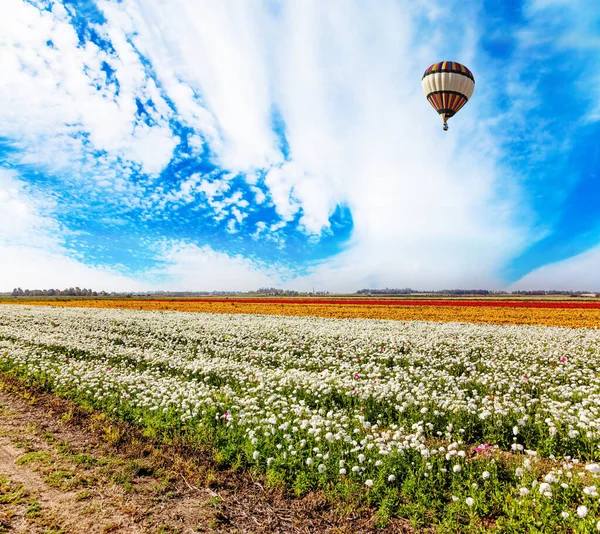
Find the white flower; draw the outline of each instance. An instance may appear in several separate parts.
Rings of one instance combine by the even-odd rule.
[[[466,503],[469,507],[473,506],[474,502],[475,502],[473,498],[469,497],[467,497],[465,501]]]
[[[394,474],[388,476],[388,482],[394,482],[396,478]]]
[[[320,473],[324,473],[326,470],[326,465],[324,464],[319,464],[318,468],[318,472]]]
[[[563,519],[567,519],[569,517],[569,513],[567,511],[563,511],[562,510],[561,515]]]
[[[458,497],[454,495],[451,497],[453,502],[457,502],[459,499],[459,497]]]
[[[518,467],[517,469],[516,467],[515,473],[516,477],[521,478],[523,476],[524,472],[522,468]]]
[[[517,436],[519,433],[519,427],[514,425],[512,430],[514,435]]]
[[[482,478],[485,479],[491,478],[490,477],[491,475],[489,471],[484,471],[482,474]]]
[[[366,457],[365,456],[364,454],[359,454],[358,459],[359,462],[362,463],[364,462]]]
[[[520,494],[523,496],[529,495],[530,494],[530,490],[529,489],[525,487],[521,487],[519,490]]]
[[[312,466],[313,462],[312,457],[311,459],[310,457],[306,459],[306,465],[310,466],[311,464]]]
[[[259,451],[254,451],[253,454],[253,459],[256,460],[258,459],[260,455]]]
[[[461,470],[462,469],[460,465],[459,464],[455,464],[453,467],[453,472],[455,473],[459,473]]]
[[[596,463],[593,463],[585,466],[585,470],[586,470],[592,473],[596,474],[600,473],[600,465]]]
[[[539,488],[538,489],[540,493],[545,494],[549,492],[551,493],[552,491],[551,485],[545,482],[543,482],[539,484]]]
[[[368,478],[365,482],[365,485],[370,488],[371,487],[373,486],[373,480],[369,479]]]
[[[586,506],[582,505],[579,505],[577,509],[577,515],[581,518],[585,518],[588,514],[588,509]]]
[[[339,468],[339,474],[342,475],[346,475],[347,471],[345,468],[341,468],[340,470]]]

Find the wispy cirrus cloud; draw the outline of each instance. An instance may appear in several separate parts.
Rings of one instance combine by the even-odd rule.
[[[600,194],[597,170],[600,166],[600,154],[596,140],[600,131],[598,116],[599,77],[595,66],[600,58],[600,6],[588,2],[552,0],[531,0],[518,5],[506,63],[512,70],[510,89],[511,102],[521,102],[522,106],[509,112],[507,147],[512,154],[508,161],[518,175],[523,192],[523,203],[527,203],[530,231],[527,247],[505,267],[503,273],[508,280],[515,281],[547,264],[555,264],[595,246],[600,238],[600,209],[594,201]],[[556,283],[564,283],[559,276]]]

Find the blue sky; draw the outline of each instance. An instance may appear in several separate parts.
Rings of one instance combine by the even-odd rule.
[[[75,286],[112,290],[176,289],[181,290],[253,289],[262,286],[348,291],[367,287],[600,289],[600,3],[555,0],[459,2],[437,1],[210,1],[5,0],[0,21],[0,289]],[[421,74],[432,62],[451,59],[466,64],[476,76],[475,94],[445,131],[421,92]]]

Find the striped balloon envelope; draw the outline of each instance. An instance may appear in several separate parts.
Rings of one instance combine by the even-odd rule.
[[[448,130],[447,120],[452,117],[463,107],[473,94],[475,82],[472,72],[462,64],[450,61],[445,61],[432,64],[425,72],[422,79],[422,88],[427,99],[443,120],[443,129]]]

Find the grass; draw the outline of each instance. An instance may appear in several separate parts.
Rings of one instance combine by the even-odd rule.
[[[28,493],[21,484],[15,483],[5,476],[0,475],[0,505],[8,505],[22,504],[28,495]]]

